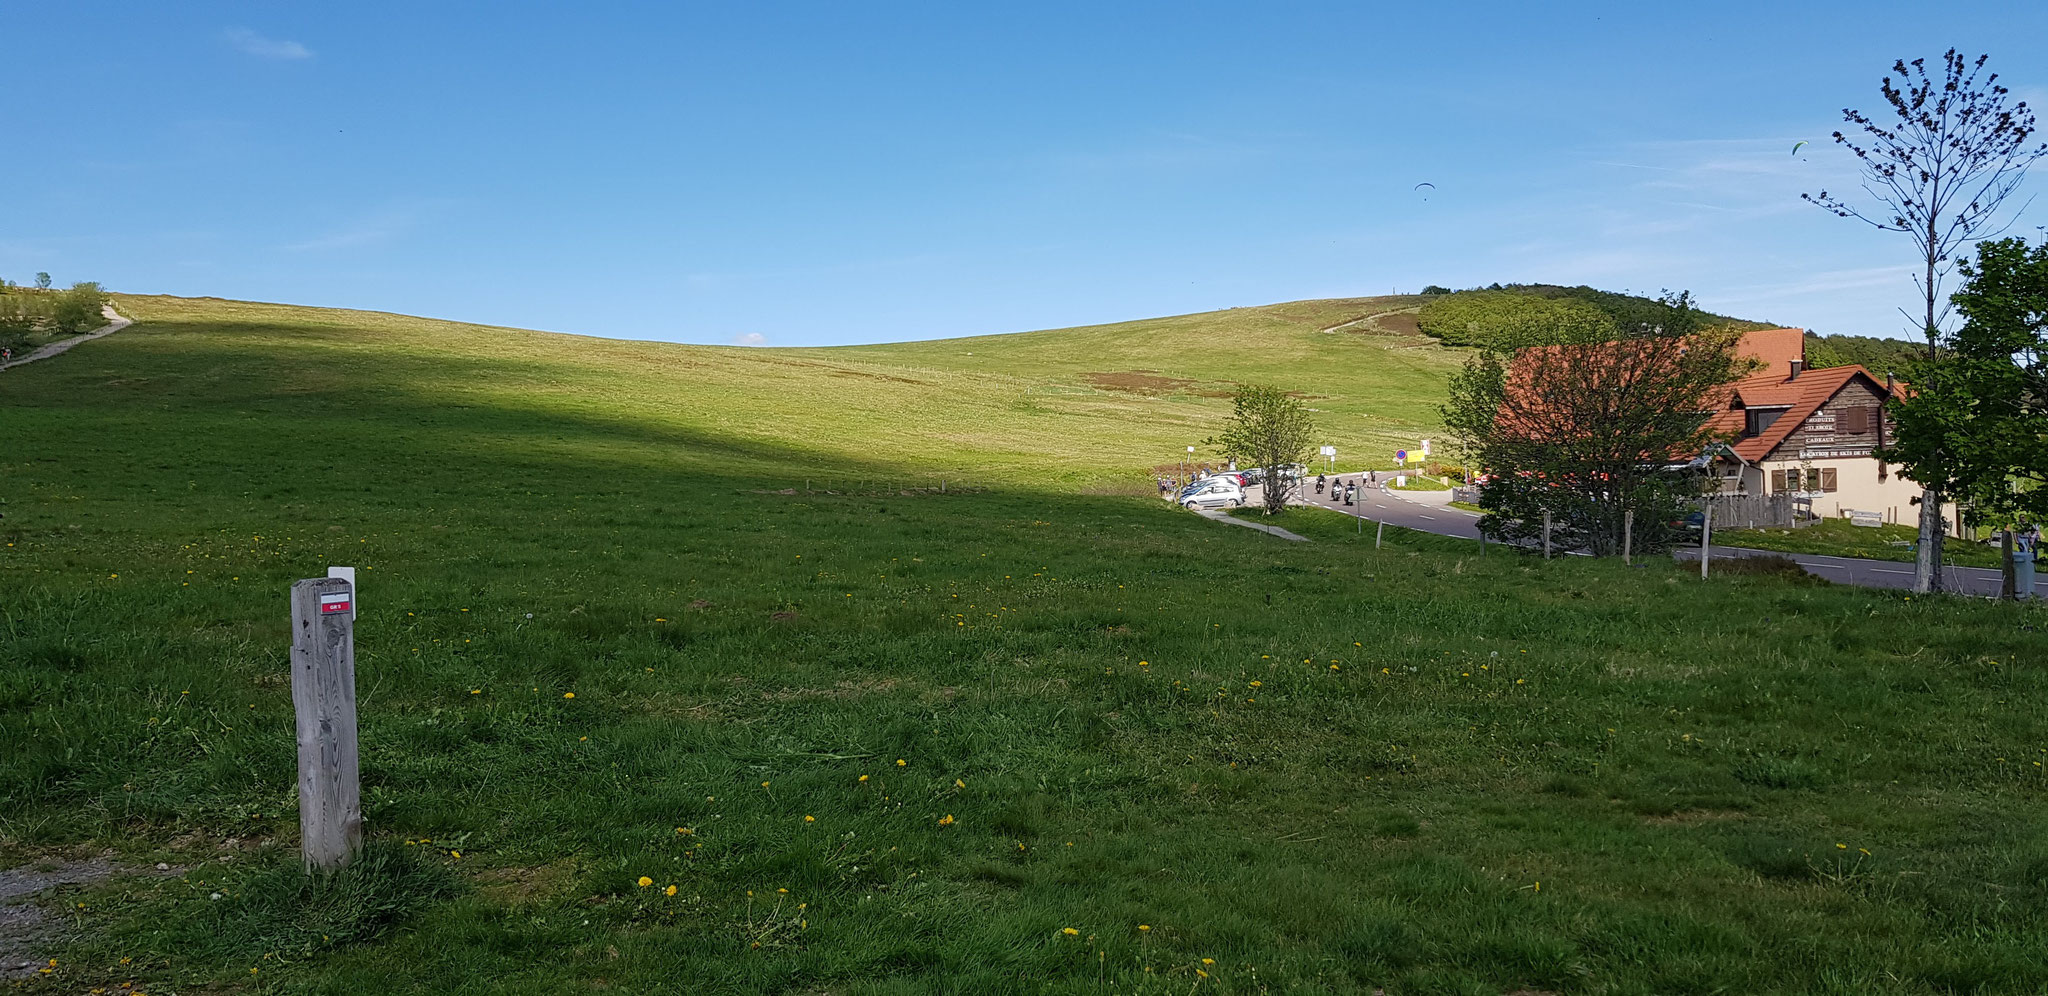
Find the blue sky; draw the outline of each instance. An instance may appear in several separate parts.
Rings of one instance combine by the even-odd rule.
[[[0,276],[99,280],[116,289],[353,307],[619,337],[783,345],[885,341],[1059,327],[1298,299],[1513,281],[1692,290],[1711,309],[1830,332],[1899,334],[1912,293],[1908,244],[1798,202],[1799,192],[1848,187],[1849,156],[1825,142],[1845,105],[1876,109],[1876,82],[1894,58],[1985,51],[2016,92],[2048,110],[2048,3],[1884,4],[1880,3],[1086,4],[63,3],[10,18],[0,84],[13,112],[0,225]]]

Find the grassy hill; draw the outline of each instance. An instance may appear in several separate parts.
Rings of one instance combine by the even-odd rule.
[[[1103,992],[2039,992],[2048,973],[2048,711],[2039,703],[2040,615],[2024,607],[1604,563],[1487,555],[1450,540],[1298,517],[1312,544],[1287,544],[1115,492],[1210,427],[1225,380],[1265,377],[1322,397],[1340,448],[1380,446],[1422,426],[1454,353],[1414,338],[1401,301],[1315,302],[1023,336],[842,349],[764,351],[589,340],[362,313],[126,297],[135,327],[0,379],[0,869],[106,856],[132,873],[41,894],[35,931],[0,935],[50,971],[8,980],[28,992]],[[358,677],[369,854],[337,880],[298,872],[286,588],[333,563],[361,568]]]
[[[1269,380],[1309,397],[1327,437],[1344,454],[1374,453],[1382,463],[1438,426],[1434,408],[1460,355],[1421,337],[1366,324],[1327,334],[1321,329],[1409,306],[1402,298],[1307,302],[1074,329],[881,346],[764,350],[583,338],[370,313],[205,300],[122,296],[116,304],[144,323],[100,356],[136,360],[151,370],[113,388],[124,401],[167,398],[201,419],[246,404],[266,418],[322,420],[345,410],[357,419],[406,421],[419,408],[435,409],[429,427],[456,411],[521,413],[506,442],[532,451],[589,453],[660,449],[662,459],[760,473],[800,487],[804,477],[897,478],[934,485],[943,477],[982,483],[1027,479],[1143,488],[1154,465],[1170,464],[1220,428],[1236,381]],[[45,371],[61,391],[97,386],[98,370]],[[394,422],[389,431],[404,435],[424,428]]]

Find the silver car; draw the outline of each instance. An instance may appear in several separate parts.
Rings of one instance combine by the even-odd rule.
[[[1217,478],[1204,481],[1182,492],[1179,498],[1180,504],[1190,509],[1205,508],[1236,507],[1245,505],[1245,491],[1233,480]]]

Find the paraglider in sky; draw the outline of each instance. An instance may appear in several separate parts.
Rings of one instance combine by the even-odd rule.
[[[1410,192],[1423,191],[1425,187],[1432,191],[1435,189],[1435,184],[1426,181],[1416,184]],[[1427,201],[1426,193],[1422,200]]]
[[[1804,145],[1809,143],[1803,140],[1798,142],[1792,147],[1791,154],[1796,156]]]

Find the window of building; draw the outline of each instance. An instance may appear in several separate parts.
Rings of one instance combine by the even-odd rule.
[[[1746,412],[1745,436],[1753,437],[1762,435],[1780,417],[1788,411],[1788,407],[1772,407],[1768,408],[1750,407]]]
[[[1818,468],[1819,490],[1823,492],[1834,492],[1838,490],[1837,468]]]

